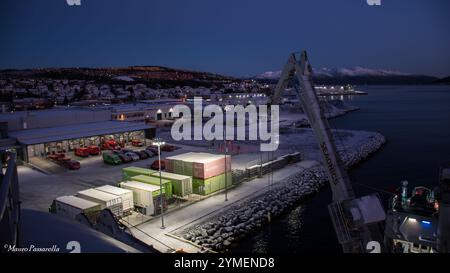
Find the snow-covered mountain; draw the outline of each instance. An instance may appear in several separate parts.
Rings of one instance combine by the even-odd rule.
[[[355,67],[353,68],[326,68],[314,69],[314,83],[319,84],[333,85],[336,84],[376,84],[374,85],[383,84],[427,84],[435,82],[438,78],[432,76],[408,74],[396,71],[381,69],[373,69],[361,67]],[[267,82],[275,82],[280,77],[281,71],[269,71],[258,75],[252,78],[254,79]]]
[[[410,76],[410,74],[395,71],[379,69],[373,69],[361,67],[356,67],[352,68],[326,68],[314,69],[314,73],[315,77],[333,77],[337,78],[348,77],[356,77],[365,76],[363,77],[372,76],[378,77],[397,76]],[[254,78],[259,79],[277,79],[280,77],[281,71],[269,71],[255,76]]]

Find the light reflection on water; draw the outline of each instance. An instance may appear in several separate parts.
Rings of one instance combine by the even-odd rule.
[[[388,142],[379,152],[350,172],[351,180],[363,184],[381,189],[385,189],[398,186],[400,181],[404,179],[409,180],[411,187],[415,185],[421,185],[433,188],[437,181],[439,167],[443,165],[450,166],[450,86],[360,86],[357,90],[366,91],[370,95],[353,96],[344,98],[362,109],[344,116],[329,121],[333,128],[373,131],[378,131],[388,138]],[[289,253],[304,252],[338,252],[342,250],[337,242],[328,214],[327,206],[331,200],[331,192],[327,188],[303,205],[299,206],[279,219],[274,220],[270,225],[262,228],[258,233],[243,240],[231,252]],[[371,193],[369,189],[354,184],[355,190],[359,195]]]

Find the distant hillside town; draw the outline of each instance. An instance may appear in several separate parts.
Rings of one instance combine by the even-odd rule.
[[[129,68],[95,69],[81,68],[59,69],[7,70],[0,71],[0,103],[2,112],[45,109],[57,106],[93,106],[126,103],[132,103],[151,100],[172,99],[186,100],[198,95],[207,100],[212,96],[216,97],[220,94],[237,93],[260,93],[268,90],[269,85],[252,80],[243,80],[209,73],[195,72],[158,67],[131,67]]]
[[[48,68],[17,70],[0,70],[0,112],[47,109],[57,106],[101,106],[113,104],[134,103],[141,101],[169,99],[185,100],[200,96],[207,100],[213,97],[218,98],[225,94],[245,94],[241,96],[237,95],[232,98],[242,99],[253,94],[268,94],[277,82],[281,71],[267,72],[246,79],[230,77],[211,73],[176,69],[157,66],[134,66],[122,68]],[[323,68],[314,71],[314,81],[319,87],[320,95],[341,95],[352,88],[349,84],[443,84],[449,79],[440,79],[430,76],[408,74],[395,71],[357,67],[350,69],[345,68],[335,69]],[[217,102],[225,103],[226,100]],[[329,89],[323,86],[331,86]]]

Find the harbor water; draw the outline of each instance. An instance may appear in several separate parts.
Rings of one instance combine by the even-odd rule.
[[[389,197],[386,192],[399,186],[400,180],[408,180],[410,186],[422,185],[432,188],[437,185],[439,166],[450,166],[450,86],[356,86],[357,90],[368,92],[366,96],[343,97],[347,102],[362,109],[330,121],[331,128],[356,130],[377,131],[383,134],[389,140],[382,149],[368,159],[354,167],[349,173],[357,195],[372,193],[376,190],[385,201]],[[243,252],[269,253],[328,252],[340,252],[341,248],[337,241],[328,213],[327,206],[331,200],[331,192],[327,186],[322,192],[273,222],[256,233],[240,242],[232,251],[236,253]]]

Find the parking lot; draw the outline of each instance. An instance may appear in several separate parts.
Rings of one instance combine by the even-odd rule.
[[[157,158],[157,156],[142,160],[134,161],[117,165],[110,165],[104,163],[101,155],[82,158],[73,157],[74,159],[79,160],[82,167],[78,170],[65,170],[61,172],[53,174],[45,174],[26,166],[19,166],[19,183],[22,201],[22,206],[26,208],[36,209],[42,211],[47,211],[54,198],[65,195],[72,195],[84,189],[106,185],[115,185],[122,180],[122,168],[130,166],[134,166],[148,168]],[[209,151],[207,148],[181,145],[176,144],[180,148],[172,152],[161,152],[161,160],[165,157],[195,151],[202,152]],[[195,201],[196,196],[192,195],[190,198]],[[142,149],[145,147],[133,147],[136,149]]]

